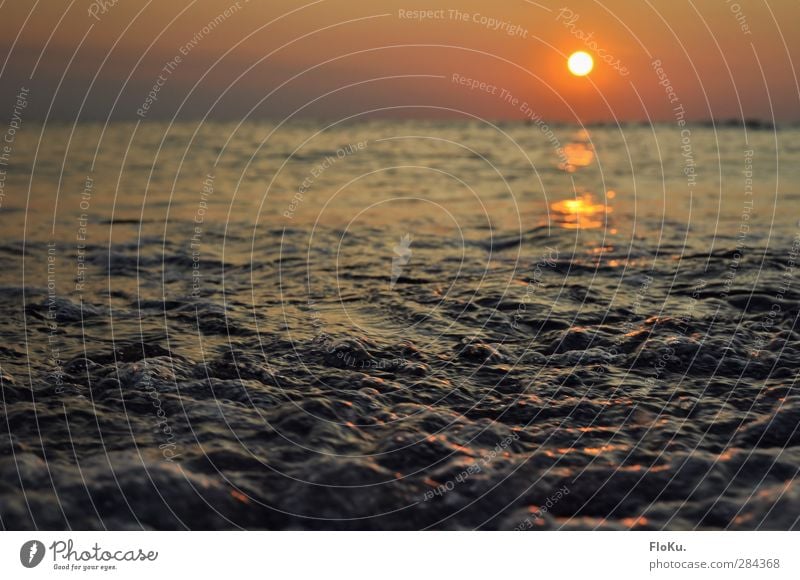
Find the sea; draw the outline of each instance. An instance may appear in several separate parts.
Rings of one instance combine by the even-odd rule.
[[[0,527],[4,529],[82,529],[569,530],[800,529],[800,394],[795,383],[800,363],[800,128],[728,122],[576,125],[535,121],[349,119],[344,121],[40,123],[24,121],[5,144],[0,161]]]

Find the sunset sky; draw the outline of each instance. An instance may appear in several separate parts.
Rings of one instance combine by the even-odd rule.
[[[335,0],[303,1],[209,0],[156,1],[106,0],[105,7],[87,0],[14,1],[0,6],[3,25],[1,111],[9,119],[19,88],[30,88],[28,115],[41,119],[75,120],[199,118],[207,114],[209,119],[282,118],[299,108],[296,117],[342,117],[378,108],[383,117],[454,118],[469,114],[498,119],[524,118],[523,103],[542,118],[575,122],[672,120],[675,103],[683,105],[688,119],[744,117],[789,122],[800,120],[797,76],[791,62],[800,60],[800,40],[794,29],[800,16],[798,0],[639,0],[558,0],[488,2],[475,0],[414,2],[386,0],[359,2]],[[584,49],[595,57],[595,69],[586,77],[571,76],[565,67],[568,54]],[[430,11],[422,21],[413,11]],[[471,80],[486,84],[470,90]],[[156,99],[147,100],[156,85]],[[653,63],[661,60],[661,74]]]

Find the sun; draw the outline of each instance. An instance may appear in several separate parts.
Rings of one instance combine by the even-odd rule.
[[[590,73],[594,64],[592,56],[586,52],[582,51],[578,51],[571,54],[568,59],[567,64],[569,71],[576,76],[584,76]]]

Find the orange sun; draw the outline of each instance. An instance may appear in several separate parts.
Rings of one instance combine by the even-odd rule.
[[[571,54],[568,59],[567,64],[569,71],[576,76],[585,76],[591,72],[594,64],[592,56],[586,52],[582,51],[578,51]]]

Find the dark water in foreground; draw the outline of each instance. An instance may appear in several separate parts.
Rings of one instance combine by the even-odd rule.
[[[17,137],[0,202],[0,314],[3,420],[0,430],[0,523],[4,528],[557,529],[788,529],[800,526],[800,397],[794,385],[800,356],[797,260],[800,249],[800,133],[692,127],[689,144],[671,127],[578,128],[513,124],[368,122],[327,128],[310,125],[117,125],[43,128],[31,125]]]

